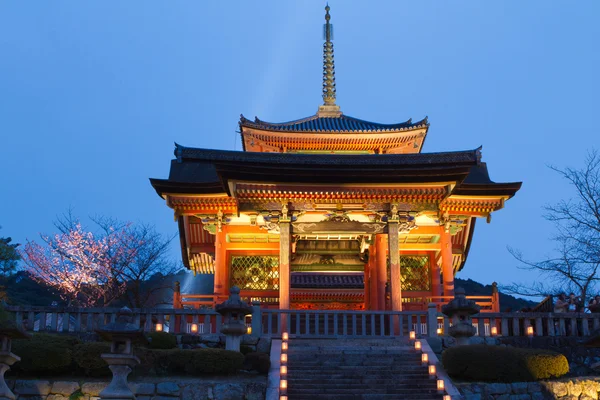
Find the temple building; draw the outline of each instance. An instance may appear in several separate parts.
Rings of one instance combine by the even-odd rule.
[[[196,274],[214,274],[214,290],[211,301],[218,302],[227,297],[229,288],[237,285],[243,298],[260,300],[264,305],[284,309],[410,310],[423,309],[429,302],[442,303],[454,294],[454,275],[465,266],[477,219],[487,219],[520,189],[521,183],[496,183],[490,180],[486,163],[481,160],[481,149],[436,153],[422,153],[422,147],[430,126],[427,119],[390,124],[370,122],[345,115],[336,103],[334,56],[329,10],[327,6],[324,30],[323,102],[315,115],[289,122],[275,123],[241,117],[239,124],[243,151],[222,151],[176,145],[168,179],[150,179],[153,187],[172,209],[179,226],[183,264]]]

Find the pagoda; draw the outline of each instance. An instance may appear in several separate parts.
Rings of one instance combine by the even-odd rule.
[[[213,302],[225,300],[231,286],[239,286],[242,298],[262,301],[262,305],[284,309],[407,310],[423,309],[430,302],[441,302],[454,294],[454,276],[465,264],[478,217],[489,219],[520,189],[521,183],[496,183],[490,180],[487,166],[481,159],[481,148],[463,151],[432,153],[421,152],[429,127],[428,119],[390,124],[373,123],[345,115],[336,103],[334,53],[329,10],[326,6],[323,54],[323,103],[314,115],[290,122],[274,123],[241,117],[239,124],[243,151],[222,151],[176,145],[168,179],[150,179],[151,183],[159,195],[173,211],[178,224],[184,265],[196,274],[214,274]]]

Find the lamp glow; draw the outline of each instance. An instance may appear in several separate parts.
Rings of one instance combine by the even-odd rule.
[[[417,350],[418,351],[422,349],[422,346],[420,341],[415,341],[415,346],[414,344],[415,350]]]
[[[280,389],[282,390],[286,390],[288,385],[287,382],[287,380],[281,380],[280,383]]]
[[[437,382],[437,390],[440,391],[440,392],[445,390],[444,384],[444,380],[440,379],[438,379]]]
[[[451,400],[451,396],[449,395],[444,395],[443,398],[443,400]]]
[[[422,353],[422,355],[421,360],[422,364],[427,364],[428,362],[428,354],[426,353]]]
[[[495,327],[491,327],[491,334],[492,336],[496,336],[498,335],[498,331],[497,327],[493,326]]]
[[[532,337],[534,335],[534,331],[533,326],[528,326],[527,329],[527,336]]]
[[[416,335],[415,331],[410,331],[409,334],[409,338],[410,340],[414,340],[416,339]]]
[[[198,333],[198,324],[195,324],[195,323],[191,325],[190,329],[191,333]]]
[[[283,400],[288,400],[288,397],[284,395],[283,395],[278,399]]]
[[[280,359],[281,363],[285,364],[286,362],[287,364],[288,359],[287,354],[281,354],[281,358]]]
[[[247,333],[249,336],[252,332],[252,330],[251,326],[248,326],[247,329]]]
[[[430,377],[432,377],[436,375],[436,369],[435,365],[431,364],[433,365],[429,365],[428,370]]]
[[[163,330],[163,324],[161,323],[156,323],[155,326],[155,331],[158,332],[162,332]]]
[[[280,375],[284,376],[285,375],[287,374],[287,366],[283,365],[281,366],[280,367]]]
[[[285,331],[282,335],[282,340],[287,341],[289,338],[289,334],[286,332]]]
[[[437,335],[440,336],[442,335],[443,331],[441,328],[437,328]]]

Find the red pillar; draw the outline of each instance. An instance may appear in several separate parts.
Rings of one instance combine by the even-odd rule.
[[[451,236],[450,233],[446,232],[442,225],[440,228],[440,240],[441,250],[442,268],[443,286],[443,290],[444,296],[454,296],[454,277]]]
[[[387,235],[383,234],[376,234],[376,242],[377,250],[376,248],[377,290],[377,310],[386,310],[385,293],[385,288],[387,280]]]
[[[228,269],[226,257],[226,227],[222,227],[222,231],[216,233],[215,244],[215,260],[214,289],[215,301],[218,302],[218,296],[227,296],[229,288],[227,282]]]
[[[440,274],[440,269],[437,263],[435,258],[435,254],[430,254],[430,260],[429,258],[430,263],[431,275],[431,283],[432,281],[431,290],[432,296],[441,296],[442,294]]]
[[[369,294],[369,310],[378,310],[378,299],[377,282],[376,253],[376,246],[375,241],[369,248],[368,272]]]

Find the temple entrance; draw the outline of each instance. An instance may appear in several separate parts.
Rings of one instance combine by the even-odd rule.
[[[366,254],[361,251],[361,237],[357,235],[329,234],[296,236],[292,249],[291,268],[291,308],[296,309],[324,310],[365,310],[365,270]]]

